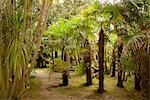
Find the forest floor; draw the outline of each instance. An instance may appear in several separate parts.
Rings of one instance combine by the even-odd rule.
[[[30,81],[30,87],[28,91],[22,99],[25,100],[144,100],[141,95],[141,93],[134,90],[134,84],[133,80],[129,79],[126,83],[125,81],[124,84],[125,87],[121,89],[116,86],[117,78],[113,78],[109,76],[105,76],[105,82],[104,80],[105,88],[105,93],[101,94],[98,94],[96,91],[98,87],[98,81],[95,77],[93,80],[93,85],[89,86],[85,86],[83,85],[85,82],[85,76],[78,76],[73,72],[70,73],[69,85],[67,86],[60,86],[60,83],[62,83],[61,74],[62,73],[57,73],[55,72],[50,75],[50,80],[49,77],[48,69],[36,69],[35,72],[36,70],[35,78],[31,78]]]

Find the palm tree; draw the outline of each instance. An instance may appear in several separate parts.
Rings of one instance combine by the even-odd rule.
[[[116,58],[115,53],[115,49],[114,47],[112,54],[112,73],[111,77],[115,77],[116,76],[115,72],[116,74]]]
[[[60,46],[56,48],[62,52],[61,56],[61,60],[67,62],[69,62],[69,54],[71,50],[72,49],[76,48],[77,39],[79,38],[76,38],[78,34],[77,30],[76,32],[77,29],[76,29],[80,20],[78,17],[74,17],[76,18],[68,19],[61,19],[59,20],[55,23],[51,25],[45,33],[45,34],[51,36],[49,37],[54,37],[56,38],[50,41],[54,41],[54,42],[50,42],[53,43],[53,44],[50,45],[53,45],[54,43],[55,41],[58,45]],[[65,70],[62,72],[62,76],[64,81],[63,80],[63,85],[68,85],[68,76],[69,72]],[[53,48],[52,46],[51,48]]]
[[[86,76],[86,84],[87,86],[92,85],[92,81],[91,68],[91,49],[89,41],[86,39],[85,42],[85,48],[87,49],[84,54],[84,61]]]
[[[124,12],[122,12],[122,16],[123,15],[125,20],[130,27],[130,33],[132,33],[132,34],[128,40],[125,47],[128,55],[130,58],[130,56],[137,61],[134,62],[138,62],[135,64],[137,65],[135,75],[139,74],[137,75],[140,77],[135,76],[135,82],[140,82],[141,80],[141,89],[148,99],[148,87],[149,87],[147,83],[149,82],[148,77],[148,67],[145,66],[148,66],[148,58],[150,42],[149,41],[149,31],[150,33],[149,26],[149,22],[150,24],[149,17],[149,8],[150,2],[147,0],[141,0],[141,2],[133,1],[125,1],[123,2],[124,6]],[[136,87],[138,83],[135,83],[135,87]],[[139,86],[138,87],[139,89]]]
[[[99,34],[99,54],[98,52],[99,56],[99,86],[98,91],[99,93],[103,93],[104,91],[104,31],[101,25],[101,30]]]
[[[118,81],[117,86],[122,88],[123,86],[123,81],[122,77],[123,69],[121,63],[121,58],[123,47],[123,45],[121,37],[119,37],[118,40]]]

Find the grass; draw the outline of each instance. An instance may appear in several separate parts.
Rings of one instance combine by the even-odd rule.
[[[141,97],[137,96],[138,92],[134,90],[134,83],[133,79],[132,81],[125,81],[124,84],[125,87],[124,88],[120,88],[116,86],[117,82],[117,77],[113,78],[109,76],[105,76],[104,86],[105,90],[105,93],[103,94],[98,94],[96,91],[98,87],[98,81],[95,77],[93,80],[93,85],[89,86],[86,86],[84,85],[85,81],[85,76],[77,76],[75,75],[70,77],[72,78],[69,81],[69,86],[65,87],[58,87],[58,91],[63,95],[71,96],[76,97],[80,97],[88,99],[102,100],[100,99],[106,100],[104,99],[113,100],[141,100]]]
[[[23,100],[28,100],[29,98],[37,98],[37,96],[39,96],[40,87],[41,85],[41,81],[35,78],[30,78],[29,82],[30,86],[29,90],[27,91],[23,97]],[[30,100],[31,100],[32,99],[30,99]]]
[[[98,100],[142,100],[142,98],[141,93],[134,90],[134,81],[133,77],[129,78],[128,77],[128,81],[124,81],[124,88],[121,88],[117,87],[117,77],[115,77],[105,76],[104,81],[104,86],[105,92],[102,94],[97,93],[96,91],[98,88],[98,79],[94,78],[93,81],[93,85],[89,86],[85,86],[86,79],[85,76],[78,76],[74,74],[76,73],[71,73],[71,77],[69,80],[69,85],[67,86],[58,86],[58,84],[62,82],[62,79],[60,79],[61,75],[60,77],[61,74],[55,73],[56,74],[51,74],[53,75],[53,79],[48,82],[51,82],[47,84],[51,85],[50,84],[55,86],[56,87],[51,86],[47,88],[48,92],[47,95],[44,93],[39,91],[42,91],[41,88],[40,89],[42,83],[40,82],[44,82],[46,81],[42,81],[36,78],[31,78],[30,81],[30,88],[28,92],[28,94],[31,94],[27,97],[31,98],[35,98],[31,100],[48,100],[50,99],[44,98],[46,96],[51,98],[51,100],[55,100],[59,98],[62,98],[58,100],[66,100],[67,97],[67,100],[87,100],[91,99]],[[29,100],[28,99],[24,99],[27,100]],[[144,98],[143,100],[145,100]],[[48,95],[50,96],[47,96]],[[29,99],[30,100],[32,99]]]
[[[40,89],[41,83],[38,79],[34,78],[30,78],[30,86],[29,93],[33,95],[33,96],[37,94],[38,90],[40,90],[39,87]]]

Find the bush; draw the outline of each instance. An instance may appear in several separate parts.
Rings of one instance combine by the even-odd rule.
[[[55,58],[55,63],[54,70],[58,72],[62,72],[61,73],[64,71],[69,71],[70,65],[70,63],[68,62],[66,62],[58,58],[56,60]]]
[[[85,73],[85,68],[84,64],[81,64],[77,66],[76,69],[75,73],[80,76],[84,75]]]

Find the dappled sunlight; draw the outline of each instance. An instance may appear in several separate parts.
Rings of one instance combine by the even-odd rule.
[[[38,99],[39,97],[42,98],[43,96],[43,91],[45,95],[48,95],[44,97],[48,99],[49,96],[52,100],[56,100],[61,98],[59,97],[62,97],[61,100],[65,100],[66,96],[68,99],[66,100],[84,100],[93,99],[97,100],[101,99],[110,100],[110,99],[115,100],[127,100],[131,99],[136,100],[141,100],[141,95],[139,92],[135,91],[133,87],[134,85],[133,77],[130,77],[129,81],[125,82],[125,87],[121,89],[116,86],[116,82],[117,78],[112,78],[109,76],[105,76],[105,88],[104,86],[105,92],[106,93],[102,94],[97,93],[97,91],[98,79],[96,78],[93,79],[93,85],[91,86],[86,86],[84,85],[86,78],[85,80],[85,76],[79,76],[74,73],[75,72],[70,72],[71,76],[71,77],[69,80],[70,84],[67,87],[63,86],[59,86],[59,85],[61,82],[61,74],[57,73],[53,73],[50,80],[45,80],[45,79],[48,75],[48,71],[47,73],[46,69],[38,69],[37,72],[41,72],[36,74],[36,78],[33,78],[30,80],[32,85],[31,86],[30,90],[29,88],[29,93],[25,96],[28,96],[25,98]],[[39,78],[39,74],[41,74],[44,73],[43,76],[43,78]],[[41,85],[44,84],[45,88],[39,88],[40,84]],[[35,96],[38,95],[38,97]],[[55,85],[58,84],[57,86]],[[48,83],[50,84],[47,84]]]
[[[0,100],[148,100],[150,91],[149,90],[149,74],[150,34],[150,0],[0,0]]]

